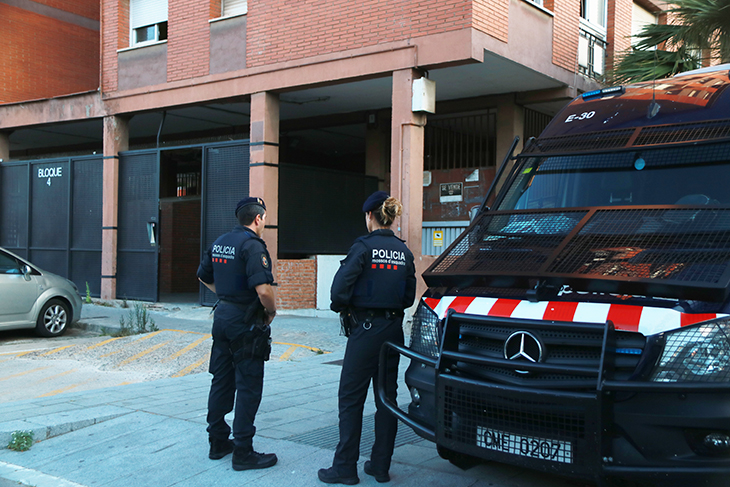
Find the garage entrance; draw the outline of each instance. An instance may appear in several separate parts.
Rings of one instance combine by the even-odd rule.
[[[117,298],[158,301],[162,293],[168,301],[198,299],[207,304],[213,304],[215,300],[213,293],[201,291],[196,275],[202,252],[221,234],[231,229],[235,223],[232,209],[238,200],[248,195],[249,150],[248,141],[126,152],[120,154],[117,268]]]

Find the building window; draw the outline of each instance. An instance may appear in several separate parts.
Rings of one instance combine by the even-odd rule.
[[[645,26],[658,23],[658,18],[654,13],[646,9],[634,2],[633,4],[632,17],[632,41],[631,39],[632,46],[641,41],[636,36],[642,31]],[[651,47],[652,51],[657,47]]]
[[[247,0],[222,0],[222,16],[226,17],[229,16],[241,15],[247,13]]]
[[[132,46],[136,46],[143,45],[160,41],[167,39],[167,27],[168,5],[167,0],[130,0],[130,28],[131,32],[130,37]]]
[[[607,0],[581,0],[580,8],[580,25],[578,55],[579,72],[591,78],[599,78],[604,74],[606,49]]]

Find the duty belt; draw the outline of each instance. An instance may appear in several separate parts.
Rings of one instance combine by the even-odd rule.
[[[371,308],[367,309],[361,308],[354,308],[354,312],[357,318],[360,319],[379,317],[384,317],[388,319],[396,317],[404,317],[404,311],[396,309],[389,309]]]

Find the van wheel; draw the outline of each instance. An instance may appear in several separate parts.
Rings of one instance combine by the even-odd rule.
[[[46,337],[54,337],[62,335],[65,331],[70,318],[70,307],[62,301],[57,299],[51,299],[42,308],[39,314],[35,330],[38,335]]]
[[[479,464],[484,462],[484,461],[476,457],[448,449],[437,445],[437,451],[440,456],[448,461],[455,466],[463,470],[467,470]]]

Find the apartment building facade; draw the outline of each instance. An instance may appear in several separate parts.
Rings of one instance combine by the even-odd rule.
[[[265,237],[276,265],[280,305],[289,308],[326,308],[328,278],[353,239],[366,231],[358,207],[369,192],[384,188],[405,204],[396,232],[409,243],[421,272],[469,220],[469,212],[481,202],[514,138],[536,136],[549,119],[571,98],[595,87],[616,53],[629,47],[633,24],[655,20],[660,3],[640,0],[390,0],[289,2],[281,0],[0,0],[0,24],[7,35],[0,40],[5,77],[0,83],[0,244],[106,298],[157,300],[160,294],[198,292],[195,274],[202,250],[235,223],[231,208],[245,195],[261,196],[268,205]],[[202,302],[213,299],[201,290]]]

